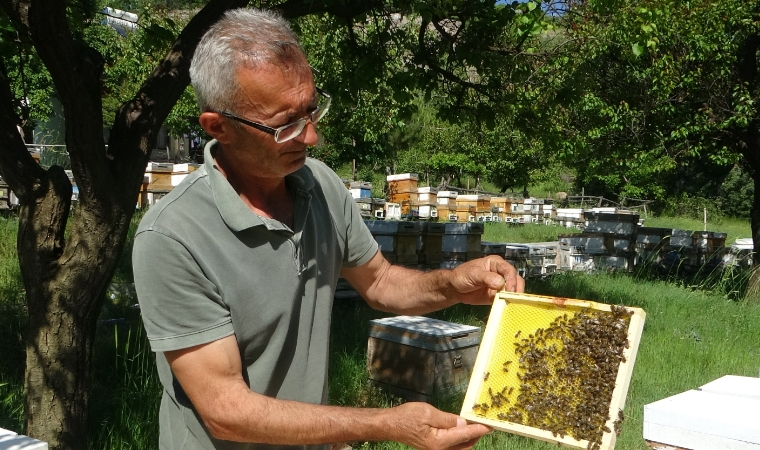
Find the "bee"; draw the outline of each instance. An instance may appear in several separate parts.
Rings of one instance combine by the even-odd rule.
[[[490,375],[490,372],[486,372],[483,377],[484,381],[487,381]]]
[[[518,330],[514,337],[514,338],[518,338],[520,336],[521,332],[521,330]]]

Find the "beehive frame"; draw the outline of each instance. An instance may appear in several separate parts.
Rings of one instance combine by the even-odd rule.
[[[526,334],[534,332],[537,326],[525,327],[516,313],[511,320],[508,315],[511,307],[516,312],[534,309],[544,314],[559,316],[563,314],[591,310],[611,312],[611,305],[582,300],[502,292],[496,295],[477,356],[460,415],[469,421],[487,425],[495,429],[570,447],[581,448],[589,448],[589,441],[576,439],[569,435],[562,437],[549,431],[512,422],[484,417],[475,413],[472,408],[482,397],[491,372],[499,373],[492,368],[499,366],[495,359],[505,341],[512,345],[521,336],[516,335],[515,324],[519,325],[516,330]],[[645,313],[641,308],[625,308],[632,312],[628,329],[628,347],[622,352],[625,359],[619,366],[609,407],[609,418],[606,425],[611,431],[603,434],[599,450],[610,450],[614,449],[616,439],[615,424],[619,411],[623,410],[645,319]],[[512,377],[504,373],[503,377]]]

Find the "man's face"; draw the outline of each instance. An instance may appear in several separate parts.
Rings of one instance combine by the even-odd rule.
[[[307,116],[316,108],[318,99],[312,76],[310,71],[291,67],[282,68],[271,64],[253,70],[241,68],[238,72],[238,82],[240,86],[241,102],[236,108],[236,112],[243,118],[275,128],[285,125]],[[249,126],[241,124],[232,132],[229,144],[224,146],[226,151],[234,152],[234,159],[247,166],[245,170],[255,176],[281,178],[299,169],[305,163],[307,147],[316,144],[318,139],[313,125],[309,121],[301,134],[292,140],[282,143],[276,143],[273,136]]]

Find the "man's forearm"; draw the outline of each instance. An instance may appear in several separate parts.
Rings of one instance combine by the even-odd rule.
[[[390,264],[387,269],[368,290],[366,301],[375,309],[397,314],[414,315],[424,314],[441,309],[456,303],[450,292],[451,288],[450,279],[451,272],[446,270],[436,270],[428,272],[423,272]]]
[[[309,404],[292,401],[275,399],[248,391],[230,395],[219,399],[215,413],[206,415],[203,419],[214,438],[232,441],[272,444],[302,445],[357,441],[371,441],[391,439],[397,436],[390,437],[393,426],[388,410],[380,409],[350,408]]]

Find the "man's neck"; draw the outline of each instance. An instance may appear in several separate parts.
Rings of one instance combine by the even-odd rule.
[[[245,166],[230,161],[225,157],[223,152],[218,152],[213,156],[216,166],[225,177],[244,203],[255,213],[261,216],[275,219],[293,228],[293,200],[288,190],[285,178],[263,177],[240,170]]]

